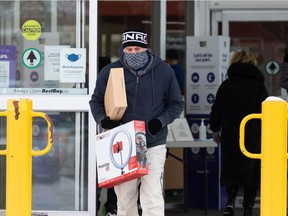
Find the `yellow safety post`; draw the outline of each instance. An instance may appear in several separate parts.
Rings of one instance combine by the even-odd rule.
[[[37,156],[45,154],[49,152],[52,146],[53,140],[53,134],[52,123],[49,117],[44,113],[32,111],[32,101],[28,99],[20,99],[19,101],[13,100],[9,100],[7,103],[7,112],[0,112],[0,116],[6,116],[7,124],[7,144],[6,149],[0,151],[0,155],[6,155],[6,216],[31,216],[32,210],[32,156]],[[32,117],[41,117],[45,119],[48,125],[48,142],[46,147],[39,151],[32,151]]]
[[[242,121],[240,125],[240,148],[244,155],[251,158],[261,159],[261,179],[260,202],[260,216],[286,216],[286,199],[287,177],[287,104],[285,101],[276,97],[268,97],[262,104],[262,114],[251,114],[246,116]],[[245,124],[252,119],[261,119],[261,137],[262,141],[261,146],[261,153],[257,154],[248,152],[245,147],[244,139],[245,137]]]

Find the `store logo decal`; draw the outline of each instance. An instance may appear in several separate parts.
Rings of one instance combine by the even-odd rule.
[[[8,59],[8,55],[4,54],[2,54],[1,56],[0,54],[0,59]]]
[[[207,47],[207,41],[199,41],[200,48],[201,47]]]

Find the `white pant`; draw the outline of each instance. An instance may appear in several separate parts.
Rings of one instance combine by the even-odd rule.
[[[140,200],[142,211],[142,216],[164,216],[164,212],[165,208],[163,194],[163,180],[164,168],[166,157],[166,145],[160,145],[148,149],[147,154],[147,160],[149,173],[141,178],[132,180],[121,184],[114,187],[117,198],[117,216],[138,216],[138,207],[137,203],[138,195],[138,186],[141,181],[140,190]]]

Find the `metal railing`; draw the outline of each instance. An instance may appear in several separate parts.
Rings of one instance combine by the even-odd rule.
[[[6,216],[31,216],[32,210],[32,156],[38,156],[43,155],[49,152],[52,146],[53,140],[53,129],[51,120],[45,113],[32,111],[32,101],[28,99],[20,99],[19,101],[13,100],[8,100],[7,105],[7,111],[3,112],[0,112],[0,116],[6,117],[7,125],[7,144],[5,150],[0,150],[0,155],[6,155]],[[37,151],[32,150],[32,121],[33,117],[41,117],[45,119],[48,125],[48,141],[47,145],[44,149]]]
[[[244,155],[250,158],[261,160],[261,178],[260,201],[260,216],[286,216],[286,205],[287,173],[287,160],[288,156],[287,151],[287,102],[277,97],[269,97],[264,101],[262,103],[262,114],[251,114],[246,116],[242,121],[240,125],[240,148]],[[251,153],[246,150],[244,142],[245,134],[245,124],[252,119],[261,119],[261,153]]]

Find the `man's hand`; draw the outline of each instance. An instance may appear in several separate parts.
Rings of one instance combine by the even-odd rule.
[[[102,121],[101,119],[101,127],[105,129],[112,129],[120,125],[121,124],[117,121],[112,120],[111,121],[109,117],[105,117]]]
[[[220,132],[213,132],[212,137],[213,135],[213,141],[217,143],[219,145],[221,141],[221,137]]]
[[[154,135],[159,132],[162,127],[162,124],[160,120],[158,119],[153,119],[148,123],[148,127],[149,131],[152,135]]]

